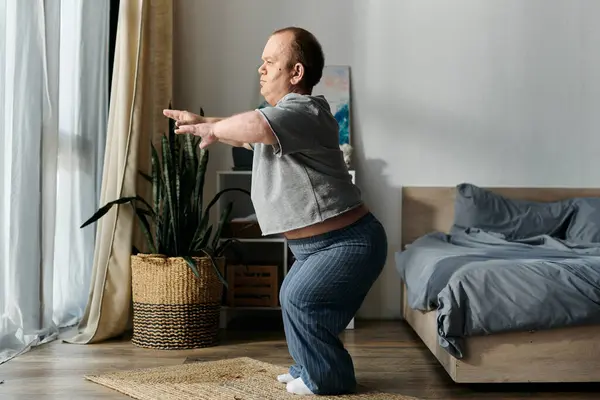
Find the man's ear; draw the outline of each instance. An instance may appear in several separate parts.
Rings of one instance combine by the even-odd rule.
[[[294,85],[298,85],[302,80],[304,76],[305,71],[304,67],[301,63],[297,63],[293,66],[292,71],[291,83]]]

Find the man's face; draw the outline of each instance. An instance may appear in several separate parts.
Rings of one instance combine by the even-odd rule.
[[[291,55],[291,43],[293,39],[293,34],[289,32],[283,32],[270,37],[264,48],[262,56],[263,63],[258,70],[260,76],[261,94],[266,99],[269,104],[274,105],[284,96],[290,92],[292,88],[298,81],[297,74],[294,68],[290,65]]]

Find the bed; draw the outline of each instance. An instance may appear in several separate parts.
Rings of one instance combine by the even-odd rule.
[[[600,382],[600,243],[600,189],[550,188],[480,188],[471,184],[461,184],[454,187],[403,187],[402,192],[402,246],[396,254],[396,266],[403,280],[403,317],[442,365],[456,383],[585,382]]]

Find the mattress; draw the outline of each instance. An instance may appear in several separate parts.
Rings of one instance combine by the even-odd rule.
[[[520,240],[508,241],[501,235],[473,229],[449,235],[439,232],[433,232],[418,239],[403,251],[396,253],[396,263],[397,269],[406,285],[408,306],[414,309],[425,311],[436,310],[439,344],[457,359],[465,357],[464,338],[471,336],[516,331],[531,331],[587,324],[600,324],[600,244],[574,245],[546,235]]]

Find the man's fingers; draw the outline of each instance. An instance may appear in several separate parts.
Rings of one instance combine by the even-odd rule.
[[[163,114],[167,117],[172,119],[179,120],[181,117],[183,113],[182,111],[178,110],[163,109]]]
[[[179,127],[179,126],[192,125],[196,124],[196,122],[192,120],[177,120],[175,125]]]
[[[207,148],[207,147],[215,142],[214,140],[202,140],[199,145],[200,148],[203,149]]]
[[[201,142],[200,143],[200,148],[203,149],[214,143],[218,141],[218,139],[212,134],[208,135],[203,137]]]
[[[176,134],[180,134],[195,133],[195,129],[194,125],[184,125],[175,130],[175,131]]]

